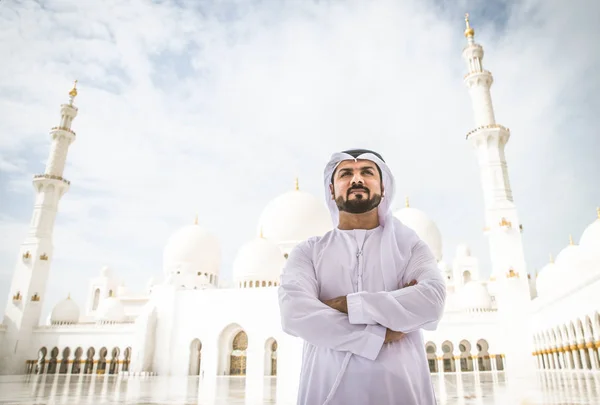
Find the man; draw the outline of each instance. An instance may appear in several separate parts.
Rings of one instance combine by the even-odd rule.
[[[334,226],[333,230],[320,237],[312,237],[296,246],[290,254],[282,274],[279,295],[282,326],[284,331],[305,341],[297,405],[341,404],[346,405],[427,405],[435,403],[421,329],[435,330],[443,312],[446,296],[445,282],[428,247],[414,232],[392,216],[390,209],[394,193],[394,178],[380,154],[366,150],[351,150],[334,154],[324,170],[325,191]]]

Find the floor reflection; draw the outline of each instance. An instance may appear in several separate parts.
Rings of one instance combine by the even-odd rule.
[[[202,380],[195,378],[159,377],[78,376],[52,375],[0,376],[0,403],[23,404],[131,404],[192,404],[215,405],[261,404],[294,405],[294,394],[277,393],[277,380],[271,376],[252,382],[243,377],[218,377]],[[504,373],[456,374],[434,375],[433,382],[439,405],[456,405],[521,404],[526,405],[591,404],[600,404],[600,373],[580,372],[554,372],[541,372],[521,381],[507,380]]]

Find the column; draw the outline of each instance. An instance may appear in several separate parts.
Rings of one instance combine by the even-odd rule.
[[[586,347],[588,351],[591,361],[592,369],[594,370],[598,370],[600,369],[600,365],[597,358],[594,347],[594,342],[591,341],[586,343]]]

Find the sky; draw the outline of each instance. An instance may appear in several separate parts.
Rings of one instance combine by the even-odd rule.
[[[44,317],[67,293],[83,307],[89,292],[89,282],[107,264],[131,291],[142,291],[151,277],[162,275],[162,252],[169,235],[198,217],[200,224],[220,238],[222,259],[221,279],[231,279],[231,265],[241,245],[256,236],[259,214],[272,198],[293,189],[296,176],[302,189],[324,199],[321,183],[322,170],[331,153],[357,146],[381,151],[397,177],[396,209],[404,205],[404,196],[436,222],[443,236],[444,260],[451,264],[457,245],[466,242],[481,261],[483,278],[490,276],[489,250],[484,235],[483,199],[476,156],[464,136],[475,126],[468,92],[462,81],[467,66],[460,56],[464,45],[464,13],[469,11],[476,41],[485,47],[484,67],[494,74],[492,93],[497,122],[512,130],[506,153],[512,190],[521,221],[528,269],[532,274],[568,244],[570,233],[577,242],[585,227],[595,219],[600,197],[598,184],[600,139],[596,117],[600,107],[600,48],[594,43],[600,35],[600,3],[581,0],[465,1],[358,1],[108,0],[104,2],[1,0],[0,5],[0,165],[0,296],[7,297],[20,246],[27,232],[33,209],[32,175],[43,172],[50,148],[49,129],[58,125],[60,104],[66,102],[74,79],[78,79],[78,116],[72,125],[78,137],[70,147],[64,177],[71,181],[70,191],[61,199],[54,231],[54,253],[44,304]]]

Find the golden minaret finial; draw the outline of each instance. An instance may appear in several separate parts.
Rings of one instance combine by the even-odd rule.
[[[196,214],[195,217],[194,221],[194,225],[198,225],[198,214]]]
[[[569,245],[574,245],[574,243],[572,235],[570,233],[569,238]]]
[[[408,208],[410,207],[409,201],[409,197],[407,195],[405,198],[405,207]]]
[[[474,35],[474,30],[475,29],[471,28],[469,21],[469,13],[467,13],[466,12],[465,17],[466,28],[464,33],[465,37],[473,37]]]
[[[78,80],[75,80],[74,83],[73,87],[69,93],[69,96],[72,98],[76,97],[78,93],[77,90],[77,84]]]
[[[299,180],[297,176],[295,179],[295,190],[298,191],[299,189]]]

